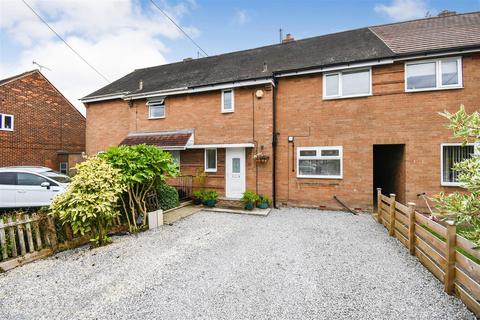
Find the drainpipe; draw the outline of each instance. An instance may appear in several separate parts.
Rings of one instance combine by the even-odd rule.
[[[276,155],[277,137],[276,114],[277,95],[277,91],[278,81],[273,74],[273,105],[272,116],[273,120],[272,139],[272,176],[272,189],[273,207],[277,209],[276,196]]]

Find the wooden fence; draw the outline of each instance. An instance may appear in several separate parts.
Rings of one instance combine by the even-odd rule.
[[[19,214],[7,216],[5,223],[4,217],[0,216],[0,272],[9,270],[21,265],[49,256],[58,251],[69,249],[84,245],[89,243],[91,238],[91,234],[79,235],[75,235],[68,224],[61,227],[56,228],[55,219],[46,215],[32,214]],[[128,230],[128,226],[124,224],[123,225],[119,219],[115,219],[109,233],[116,233],[121,231]]]
[[[24,214],[18,214],[14,216],[8,216],[5,222],[0,216],[0,271],[6,271],[26,263],[51,255],[57,248],[57,240],[54,223],[53,219],[44,215],[32,214],[34,215]]]
[[[388,197],[382,194],[382,190],[378,187],[376,220],[387,228],[389,235],[397,238],[403,245],[409,249],[411,255],[415,255],[423,265],[435,275],[444,285],[445,293],[454,294],[460,298],[471,311],[480,317],[480,265],[476,262],[480,261],[480,251],[472,248],[476,246],[470,241],[461,236],[456,234],[456,225],[448,222],[443,225],[432,220],[415,210],[415,203],[410,203],[406,206],[396,201],[393,193]]]

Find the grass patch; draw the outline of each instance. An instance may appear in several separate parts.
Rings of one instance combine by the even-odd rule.
[[[480,259],[472,255],[462,248],[458,247],[456,247],[456,251],[465,256],[476,263],[480,265]],[[436,232],[427,226],[423,224],[421,226],[441,241],[446,242],[446,238]],[[464,235],[467,233],[472,229],[469,227],[457,227],[457,234],[458,234],[468,239],[469,238]]]

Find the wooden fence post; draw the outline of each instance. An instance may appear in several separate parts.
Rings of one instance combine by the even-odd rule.
[[[8,259],[7,245],[6,238],[5,228],[2,226],[4,225],[2,217],[0,217],[0,247],[2,255],[2,259],[4,260]]]
[[[415,203],[412,202],[408,202],[407,204],[409,208],[409,220],[408,233],[409,247],[409,251],[411,255],[415,255]]]
[[[447,221],[446,248],[445,257],[447,261],[445,273],[444,286],[444,291],[448,294],[454,294],[455,272],[456,248],[456,226],[453,221]]]
[[[381,204],[382,203],[381,198],[382,194],[382,190],[381,188],[377,188],[377,222],[381,224],[382,223],[382,219]]]
[[[390,221],[389,230],[389,234],[390,236],[394,236],[395,224],[395,202],[396,195],[392,193],[390,195],[391,202],[389,210]]]
[[[57,250],[58,242],[57,237],[57,233],[55,225],[55,221],[53,217],[49,216],[47,218],[47,231],[46,233],[49,245],[54,252]]]

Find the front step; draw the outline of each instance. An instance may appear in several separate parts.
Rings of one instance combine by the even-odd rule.
[[[220,197],[217,201],[216,206],[222,208],[244,209],[244,203],[242,202],[238,199],[234,199],[230,198]]]

